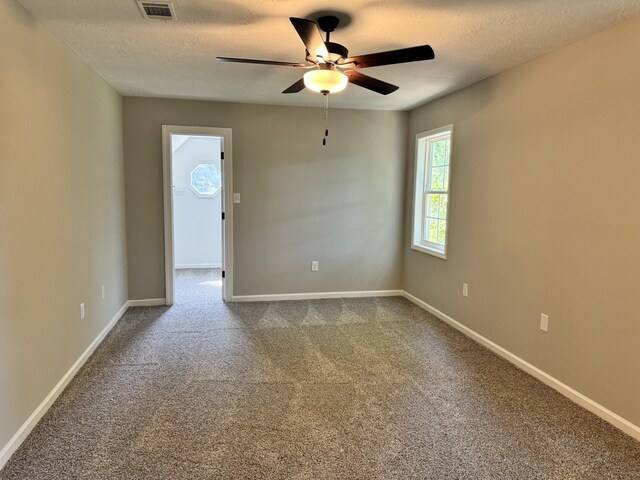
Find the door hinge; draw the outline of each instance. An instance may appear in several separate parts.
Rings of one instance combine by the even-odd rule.
[[[225,220],[225,212],[222,212],[221,216],[222,220]]]
[[[221,160],[224,160],[224,151],[221,151]]]
[[[222,272],[222,278],[224,279],[226,276],[226,274],[224,270]]]

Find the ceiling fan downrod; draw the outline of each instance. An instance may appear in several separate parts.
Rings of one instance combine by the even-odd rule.
[[[340,22],[339,18],[335,16],[331,15],[324,16],[318,17],[317,24],[320,30],[326,33],[326,42],[329,43],[330,41],[330,35],[338,26]]]

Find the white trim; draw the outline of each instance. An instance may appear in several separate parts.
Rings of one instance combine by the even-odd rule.
[[[224,154],[224,160],[221,161],[223,178],[222,210],[225,214],[225,219],[222,223],[222,267],[225,272],[225,278],[222,283],[222,295],[224,301],[231,301],[233,297],[233,180],[232,157],[232,130],[228,128],[162,125],[163,178],[164,241],[165,249],[165,300],[163,304],[170,305],[174,304],[175,283],[174,278],[175,258],[174,251],[172,171],[171,160],[172,156],[171,141],[171,134],[220,137],[221,141],[221,150]]]
[[[436,257],[446,260],[447,258],[446,254],[441,251],[436,250],[422,245],[417,245],[412,243],[411,248],[414,250],[429,254]]]
[[[509,362],[560,393],[575,403],[601,418],[635,439],[640,441],[640,427],[632,423],[557,379],[471,329],[460,323],[444,313],[404,290],[403,296],[478,343],[484,346]]]
[[[198,263],[200,264],[177,264],[175,265],[175,269],[203,269],[222,268],[222,263],[206,264]]]
[[[337,298],[381,297],[398,296],[403,296],[403,290],[380,290],[378,291],[355,291],[333,292],[300,293],[280,294],[256,295],[248,295],[234,296],[232,301],[237,302],[254,302],[271,301],[294,300],[330,299]]]
[[[225,129],[217,129],[223,133],[222,142],[222,150],[224,153],[224,160],[222,160],[223,174],[223,184],[222,209],[225,213],[225,219],[222,223],[222,267],[225,272],[225,278],[222,282],[222,295],[225,302],[231,301],[233,297],[233,229],[234,209],[233,195],[234,191],[233,186],[232,139],[232,129],[227,128]]]
[[[172,152],[171,139],[169,127],[163,125],[162,130],[163,171],[163,205],[164,227],[165,267],[165,293],[166,301],[170,306],[173,302],[174,284],[174,275],[173,222],[173,195],[168,193],[173,191],[172,186],[172,169],[171,164]]]
[[[152,299],[146,299],[128,300],[128,306],[132,307],[155,306],[162,306],[167,305],[166,298],[154,298]]]
[[[64,390],[94,351],[122,316],[129,306],[129,301],[125,303],[76,361],[23,424],[8,442],[0,451],[0,470],[4,467],[12,455],[20,446],[39,421],[46,413],[58,397]]]

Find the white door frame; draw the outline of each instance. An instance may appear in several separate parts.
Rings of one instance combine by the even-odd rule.
[[[175,293],[174,274],[175,263],[174,254],[174,211],[173,204],[171,135],[176,134],[198,136],[213,136],[221,138],[221,150],[224,156],[221,160],[223,177],[222,210],[224,217],[222,221],[222,268],[225,274],[222,284],[222,295],[225,302],[232,301],[233,295],[233,195],[232,162],[232,130],[229,128],[162,125],[163,173],[164,227],[165,261],[165,293],[166,305],[173,305]]]

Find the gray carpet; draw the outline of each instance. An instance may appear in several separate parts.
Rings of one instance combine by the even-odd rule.
[[[0,479],[377,479],[640,479],[640,444],[401,298],[371,298],[225,305],[221,303],[129,309],[0,474]]]
[[[179,305],[220,303],[222,298],[222,285],[221,268],[215,269],[176,269],[174,277],[175,287],[175,293],[174,304]]]

